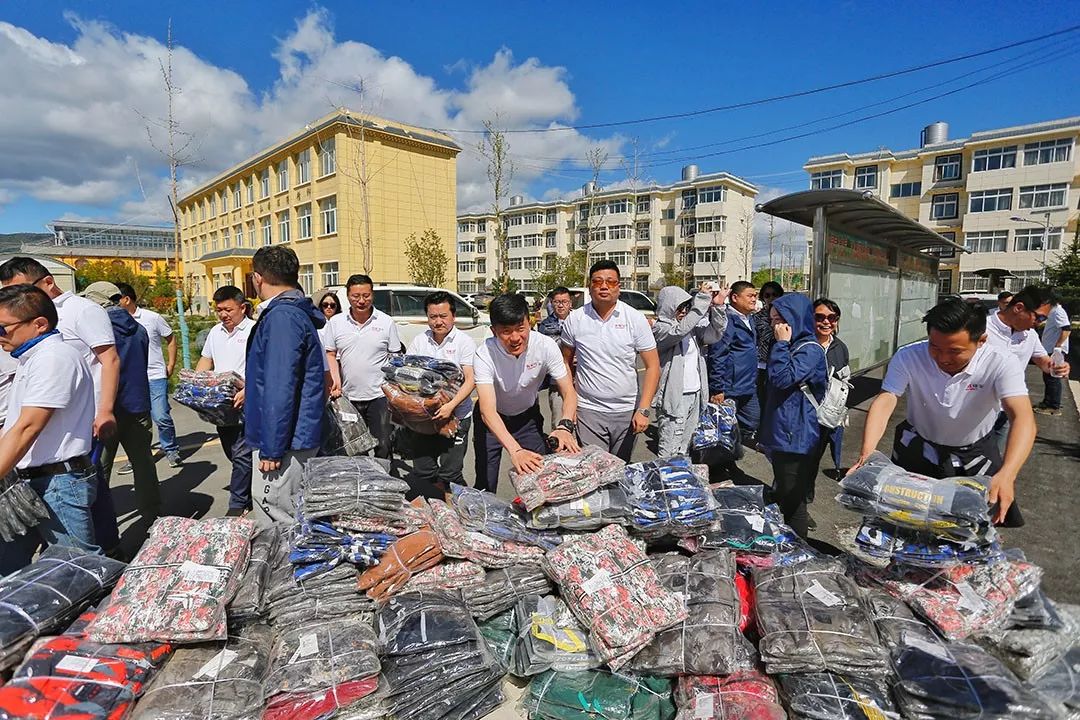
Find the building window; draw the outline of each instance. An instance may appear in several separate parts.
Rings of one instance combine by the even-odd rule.
[[[337,261],[320,263],[320,267],[322,278],[322,284],[325,288],[339,284],[339,265]]]
[[[1014,231],[1015,242],[1014,247],[1015,251],[1042,251],[1044,229],[1036,227],[1019,228]],[[1046,234],[1047,239],[1046,250],[1056,250],[1060,249],[1063,231],[1060,227],[1051,227]]]
[[[288,209],[278,214],[278,227],[279,243],[285,243],[290,242],[291,238],[290,233],[290,215]]]
[[[524,247],[540,247],[542,242],[542,236],[538,233],[532,233],[524,236]]]
[[[486,273],[486,259],[481,258],[476,261],[477,273],[483,274]]]
[[[972,172],[978,172],[994,170],[1005,168],[1014,168],[1016,165],[1017,145],[976,150],[973,155]]]
[[[1000,189],[971,192],[969,198],[969,212],[975,213],[1005,210],[1010,210],[1012,206],[1012,191],[1010,187],[1004,189]]]
[[[843,171],[839,169],[835,170],[816,172],[811,174],[811,189],[828,189],[841,188],[843,184]]]
[[[675,208],[669,208],[663,210],[662,218],[666,220],[673,220],[675,217]]]
[[[650,251],[647,249],[640,249],[635,252],[635,267],[641,268],[644,267],[649,267],[650,263]]]
[[[216,195],[212,195],[209,199],[209,215],[211,218],[217,215],[216,207],[217,209]]]
[[[878,167],[876,166],[869,166],[859,167],[855,169],[855,189],[875,189],[878,185]]]
[[[960,272],[960,292],[989,292],[990,277],[981,277],[974,272]]]
[[[1000,230],[998,231],[970,232],[966,234],[965,241],[965,245],[968,250],[973,253],[1006,252],[1007,244],[1008,230]]]
[[[544,238],[545,236],[545,248],[557,248],[557,238],[555,232],[546,232]]]
[[[234,227],[234,241],[237,248],[243,247],[243,230],[242,226],[238,225]]]
[[[522,236],[512,236],[507,239],[507,245],[508,249],[518,249],[523,247],[523,240]]]
[[[630,227],[625,225],[608,228],[608,240],[627,240],[630,236]]]
[[[477,223],[477,233],[486,233],[486,220],[479,220]]]
[[[284,192],[288,190],[289,186],[288,161],[287,160],[283,160],[278,163],[276,171],[277,175],[277,192]]]
[[[464,221],[458,223],[458,233],[471,233],[475,232],[475,223]]]
[[[931,204],[931,211],[930,218],[933,220],[954,219],[958,217],[958,193],[947,193],[933,196]]]
[[[305,295],[312,295],[314,292],[314,270],[313,265],[309,264],[299,266],[299,271],[298,278],[301,288]]]
[[[685,238],[695,236],[696,223],[694,218],[683,218],[680,224],[680,237]]]
[[[1020,187],[1019,208],[1024,209],[1058,207],[1066,205],[1067,183],[1057,183],[1044,185],[1024,186]]]
[[[661,245],[664,247],[673,247],[675,243],[675,238],[672,234],[672,236],[663,236],[661,239]]]
[[[260,198],[265,198],[269,196],[270,192],[270,171],[268,167],[262,171],[260,175]]]
[[[681,194],[682,207],[685,211],[694,208],[697,203],[697,190],[684,190]]]
[[[331,138],[320,143],[319,161],[320,163],[320,177],[324,177],[328,175],[333,174],[336,170],[336,152],[335,139]]]
[[[459,261],[457,264],[457,273],[475,273],[475,262],[471,261]]]
[[[508,227],[511,226],[521,226],[524,222],[524,217],[521,215],[512,215],[504,217],[504,226]]]
[[[955,257],[956,250],[951,246],[938,246],[925,249],[924,253],[940,258],[950,258]],[[956,236],[956,232],[944,232],[938,233],[943,237],[951,241],[955,242]]]
[[[310,178],[310,150],[306,149],[296,155],[295,159],[297,170],[297,186],[309,182]]]
[[[298,239],[303,240],[312,238],[311,204],[307,203],[298,207]]]
[[[508,258],[508,268],[511,270],[522,270],[522,258]]]
[[[476,238],[476,252],[480,254],[486,253],[486,240],[483,238]]]
[[[248,246],[252,248],[256,248],[256,228],[255,223],[249,223],[248,226],[248,230],[247,234],[248,238]]]
[[[706,187],[698,191],[698,203],[705,203],[726,201],[727,197],[727,189],[722,186]]]
[[[638,292],[647,293],[649,288],[649,275],[645,274],[646,275],[639,275],[635,276],[634,281],[635,288]]]
[[[547,210],[545,214],[545,225],[553,225],[557,224],[557,210]]]
[[[261,220],[262,240],[262,245],[267,246],[272,244],[272,235],[271,220],[269,216],[266,217]]]
[[[229,197],[227,191],[223,190],[221,194],[222,214],[227,214],[229,210]]]
[[[942,181],[959,180],[961,173],[961,154],[951,154],[937,157],[935,160],[934,175],[935,182]]]
[[[948,294],[952,293],[952,270],[939,270],[939,283],[938,290],[939,294]]]
[[[1060,139],[1024,144],[1024,166],[1070,161],[1071,156],[1072,138],[1061,138]]]
[[[636,227],[637,240],[642,241],[650,241],[650,223],[644,222],[646,223],[638,223]]]
[[[457,247],[457,251],[459,254],[470,253],[475,253],[475,243],[472,241],[459,241]]]
[[[916,197],[921,195],[921,181],[919,182],[910,182],[895,184],[891,184],[890,197],[894,198],[903,197]]]
[[[696,263],[720,263],[724,261],[724,247],[718,248],[701,248],[696,250]]]
[[[649,213],[651,210],[651,200],[649,196],[637,196],[636,201],[636,213]]]
[[[723,233],[726,229],[726,216],[716,216],[712,217],[697,218],[696,233],[709,233],[707,232]]]
[[[322,234],[327,235],[337,233],[336,195],[319,201],[322,228]]]
[[[218,250],[218,236],[216,232],[212,232],[214,233],[210,233],[210,249],[212,253]],[[122,261],[121,264],[122,267]]]
[[[239,209],[242,204],[242,186],[241,182],[237,182],[237,183],[233,188],[233,203],[234,209]]]
[[[607,258],[620,266],[628,266],[630,262],[630,252],[611,252],[607,254]]]
[[[537,256],[523,258],[523,266],[525,270],[536,271],[541,270],[543,265],[542,257]]]
[[[251,204],[255,201],[254,188],[254,183],[249,179],[246,189],[247,204]]]

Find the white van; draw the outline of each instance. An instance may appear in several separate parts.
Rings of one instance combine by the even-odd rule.
[[[619,289],[619,300],[644,314],[649,320],[655,320],[657,304],[646,294],[635,290]],[[579,308],[590,300],[587,288],[569,288],[571,296],[573,309]]]

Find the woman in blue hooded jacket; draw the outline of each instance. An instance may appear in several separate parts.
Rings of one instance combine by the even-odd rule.
[[[823,398],[827,387],[827,374],[825,352],[816,339],[811,301],[802,294],[790,293],[774,300],[769,314],[776,340],[770,353],[767,365],[767,396],[758,443],[770,457],[774,474],[772,494],[786,521],[800,537],[806,537],[808,530],[807,497],[817,475],[816,451],[819,445],[822,431],[814,407],[801,389],[805,384],[817,399]]]

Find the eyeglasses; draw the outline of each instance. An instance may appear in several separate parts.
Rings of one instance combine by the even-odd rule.
[[[620,279],[615,279],[595,278],[591,280],[591,286],[595,288],[605,287],[612,288],[618,288],[620,285]]]
[[[335,303],[329,302],[325,303],[321,303],[321,308],[326,308],[337,309],[338,307],[339,306]]]
[[[26,320],[11,323],[4,325],[0,323],[0,337],[4,337],[8,335],[8,327],[17,327],[30,321]]]
[[[1035,312],[1034,315],[1036,322],[1039,323],[1045,322],[1048,318],[1048,316],[1040,313]]]
[[[828,322],[834,324],[838,322],[840,318],[840,314],[827,314],[815,313],[814,316],[815,322]]]

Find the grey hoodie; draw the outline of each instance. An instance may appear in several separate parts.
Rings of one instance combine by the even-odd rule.
[[[697,370],[701,379],[699,395],[701,411],[708,401],[708,382],[704,346],[720,341],[728,321],[724,306],[712,306],[712,297],[709,293],[699,292],[695,295],[690,309],[681,321],[675,321],[676,309],[692,297],[679,286],[668,286],[661,289],[658,298],[657,319],[652,328],[661,364],[661,376],[653,406],[666,415],[673,416],[678,415],[678,405],[682,395],[684,372],[683,339],[688,335],[692,335],[692,342],[697,342],[700,350]],[[707,316],[707,322],[701,322]]]

